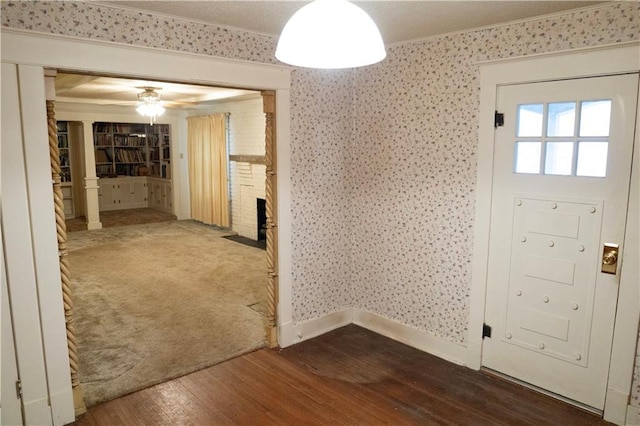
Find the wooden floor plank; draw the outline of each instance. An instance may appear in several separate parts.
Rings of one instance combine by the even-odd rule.
[[[223,425],[231,424],[252,425],[327,425],[383,424],[458,425],[602,425],[609,424],[592,414],[500,378],[453,364],[361,328],[352,325],[285,349],[263,349],[169,382],[155,386],[92,408],[74,424],[85,426],[120,425]]]

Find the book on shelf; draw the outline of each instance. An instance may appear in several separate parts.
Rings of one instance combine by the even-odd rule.
[[[115,148],[115,154],[116,162],[130,163],[135,162],[146,162],[144,154],[141,150],[137,149],[132,150],[123,148]]]
[[[146,124],[126,123],[113,123],[113,129],[114,133],[129,134],[142,134],[146,133]]]
[[[94,137],[94,145],[99,146],[111,146],[111,139],[109,134],[95,134]]]
[[[58,147],[61,148],[68,148],[68,135],[64,134],[58,134]]]
[[[144,136],[136,136],[118,135],[114,135],[114,143],[116,146],[139,147],[145,147],[146,145]]]
[[[111,123],[103,123],[99,122],[94,124],[94,132],[99,133],[106,133],[111,131]]]
[[[112,166],[110,165],[97,165],[96,168],[96,174],[101,177],[102,176],[107,176],[112,174]]]
[[[98,122],[94,124],[94,140],[96,160],[96,172],[103,177],[118,175],[141,176],[152,176],[170,178],[170,124],[157,124],[153,126],[139,123],[120,123]]]
[[[97,149],[96,152],[96,157],[95,159],[96,163],[104,163],[111,162],[111,156],[108,150],[106,149]]]

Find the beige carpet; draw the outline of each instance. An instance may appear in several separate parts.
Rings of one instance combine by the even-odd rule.
[[[138,224],[162,222],[176,220],[176,216],[172,214],[149,208],[139,208],[137,209],[131,209],[108,211],[100,212],[100,219],[103,228],[108,228]],[[86,217],[81,216],[71,219],[66,219],[67,232],[73,232],[87,230]]]
[[[221,238],[231,233],[190,221],[174,221],[99,230],[75,232],[69,235],[69,256],[72,274],[81,381],[84,390],[86,403],[90,406],[217,363],[265,346],[266,251]]]

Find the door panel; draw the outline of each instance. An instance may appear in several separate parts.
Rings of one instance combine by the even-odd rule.
[[[496,130],[487,295],[485,322],[492,327],[492,336],[483,342],[483,365],[487,367],[598,409],[603,409],[608,372],[617,297],[619,274],[601,273],[602,246],[606,243],[617,243],[623,257],[625,218],[627,208],[638,82],[637,74],[499,87],[497,109],[505,114],[505,126]]]
[[[0,424],[5,425],[23,425],[23,420],[21,399],[17,396],[16,383],[19,380],[17,368],[17,364],[14,341],[13,324],[8,298],[7,282],[2,241],[0,237],[0,278],[2,287],[1,290],[1,305],[0,309],[2,314],[0,323],[2,324],[1,337],[1,366],[0,373],[2,378],[1,382],[1,396],[2,410],[0,418]]]

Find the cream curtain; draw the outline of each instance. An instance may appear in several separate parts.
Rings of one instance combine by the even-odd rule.
[[[191,217],[206,224],[216,225],[224,227],[230,226],[227,168],[227,114],[216,114],[207,116],[193,117],[188,117],[188,158],[190,193]]]

